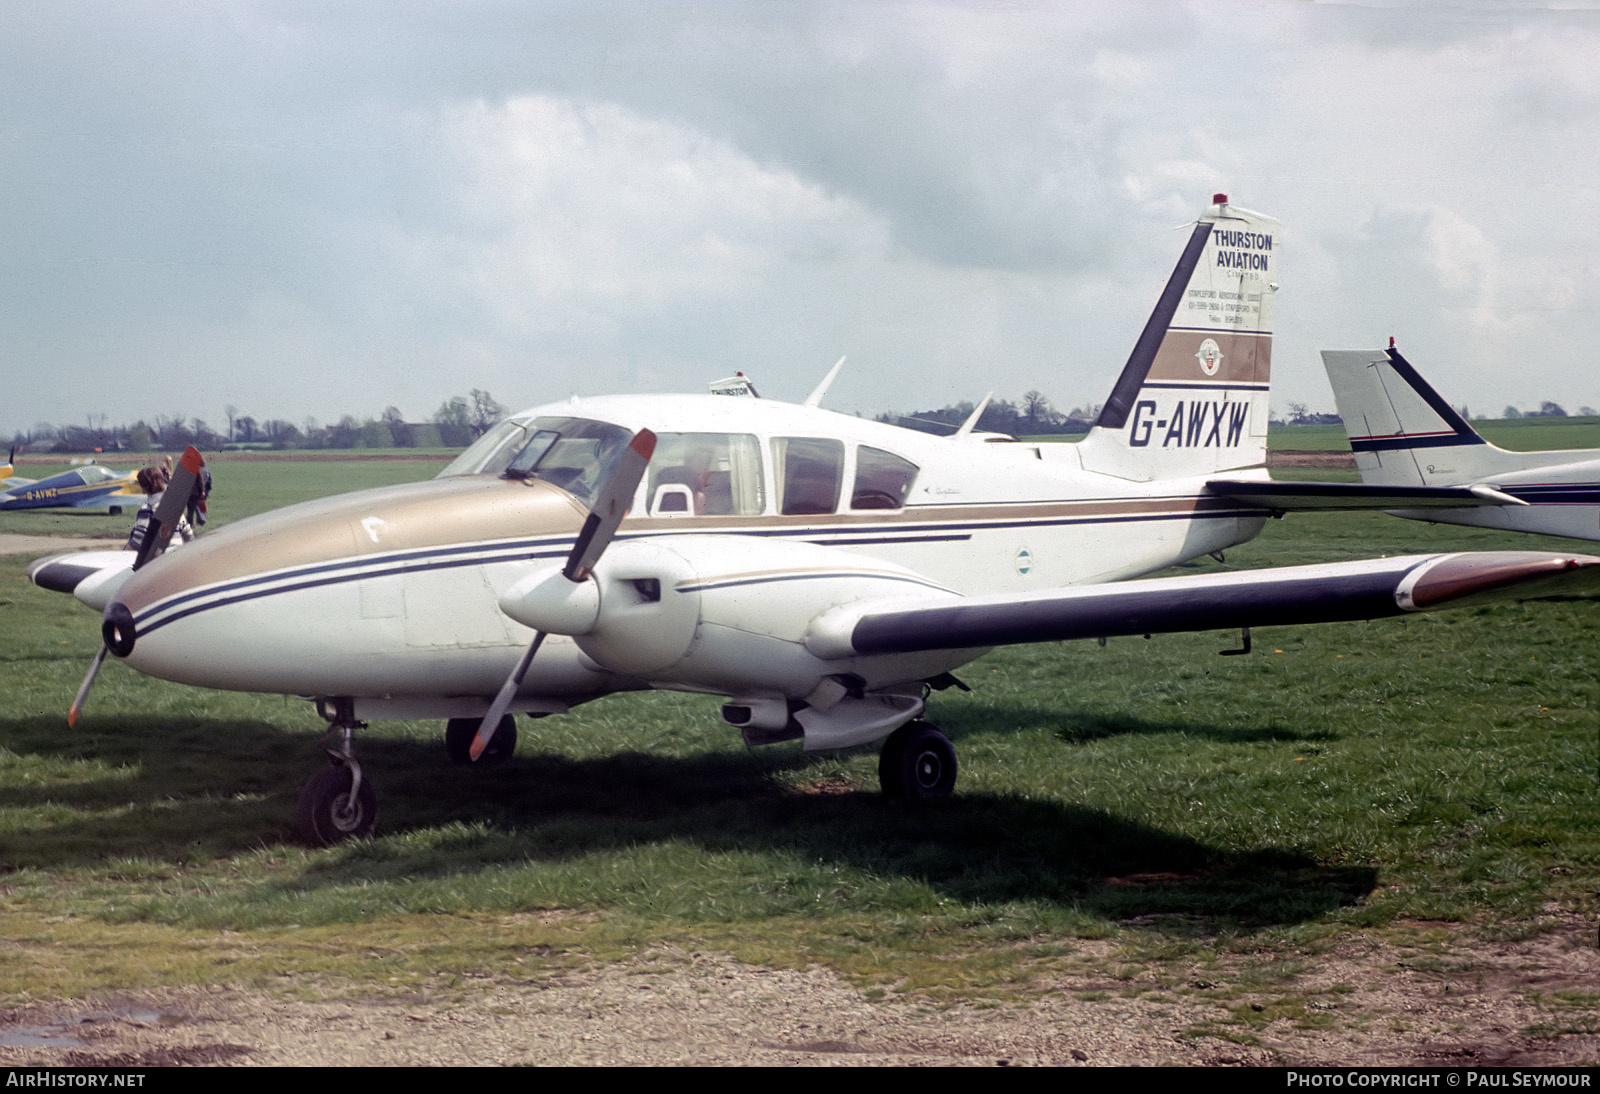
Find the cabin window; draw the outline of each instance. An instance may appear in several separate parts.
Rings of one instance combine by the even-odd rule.
[[[841,489],[844,447],[841,441],[819,438],[775,438],[772,442],[777,493],[780,500],[780,513],[787,515],[814,515],[834,512],[838,505]]]
[[[919,469],[915,464],[891,453],[862,445],[857,451],[856,471],[850,507],[857,510],[891,510],[903,508]]]
[[[758,515],[765,505],[760,446],[754,435],[717,433],[661,433],[646,478],[647,511],[653,516],[736,515]]]

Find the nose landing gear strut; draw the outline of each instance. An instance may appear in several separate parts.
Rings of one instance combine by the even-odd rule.
[[[353,750],[354,731],[366,725],[354,719],[352,700],[344,698],[320,700],[317,705],[320,713],[329,721],[329,728],[318,742],[333,766],[312,776],[305,785],[298,803],[298,821],[301,836],[312,846],[328,846],[348,839],[368,836],[375,828],[378,812],[376,791],[369,780],[365,778]]]

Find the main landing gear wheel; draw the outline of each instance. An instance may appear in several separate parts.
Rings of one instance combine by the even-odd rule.
[[[957,776],[957,762],[952,744],[944,734],[927,722],[913,721],[896,730],[885,742],[880,754],[879,774],[883,792],[888,798],[912,802],[941,799],[951,795]]]
[[[366,836],[374,830],[377,818],[377,797],[370,781],[362,778],[353,796],[350,790],[356,775],[348,766],[338,765],[319,772],[308,781],[299,800],[298,813],[300,831],[304,839],[314,846],[330,846],[344,840]]]
[[[451,762],[458,765],[471,763],[470,748],[480,724],[480,719],[449,719],[445,732],[445,750]],[[514,717],[508,714],[503,716],[489,744],[477,762],[481,765],[499,765],[511,760],[517,742],[517,731]]]

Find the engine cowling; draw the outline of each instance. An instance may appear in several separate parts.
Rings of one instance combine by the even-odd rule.
[[[592,625],[575,637],[580,650],[600,668],[661,684],[729,695],[758,695],[802,699],[815,693],[824,678],[849,677],[865,692],[934,677],[983,653],[978,650],[825,658],[807,648],[805,638],[815,618],[829,609],[864,599],[913,599],[919,603],[959,595],[902,566],[815,544],[753,540],[750,536],[675,536],[617,541],[594,569],[600,604]]]

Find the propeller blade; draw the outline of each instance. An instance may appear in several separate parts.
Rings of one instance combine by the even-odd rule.
[[[147,530],[131,568],[136,571],[164,551],[178,522],[190,504],[195,492],[200,489],[199,476],[204,463],[201,453],[193,446],[189,446],[182,455],[154,512],[152,522]],[[103,643],[94,658],[69,710],[67,721],[69,728],[74,726],[108,652],[108,647]]]
[[[199,483],[199,473],[204,463],[201,453],[193,446],[189,446],[182,455],[153,514],[153,521],[146,533],[132,567],[135,572],[164,551],[179,520],[184,514]]]
[[[103,643],[98,652],[94,658],[69,710],[67,721],[69,728],[73,727],[84,705],[87,696],[105,659],[108,649]]]
[[[567,579],[577,582],[584,580],[609,543],[633,499],[656,444],[657,437],[650,429],[640,429],[618,460],[576,540],[563,571]]]
[[[537,632],[534,639],[516,667],[501,687],[479,727],[469,749],[469,755],[472,761],[478,760],[491,741],[502,719],[521,684],[539,648],[546,636],[544,632]]]
[[[577,538],[563,570],[563,576],[575,583],[585,580],[613,537],[636,492],[656,445],[656,435],[648,428],[637,432],[612,470]],[[539,631],[515,668],[500,689],[481,723],[469,749],[469,757],[475,762],[488,746],[546,636],[545,632]]]

